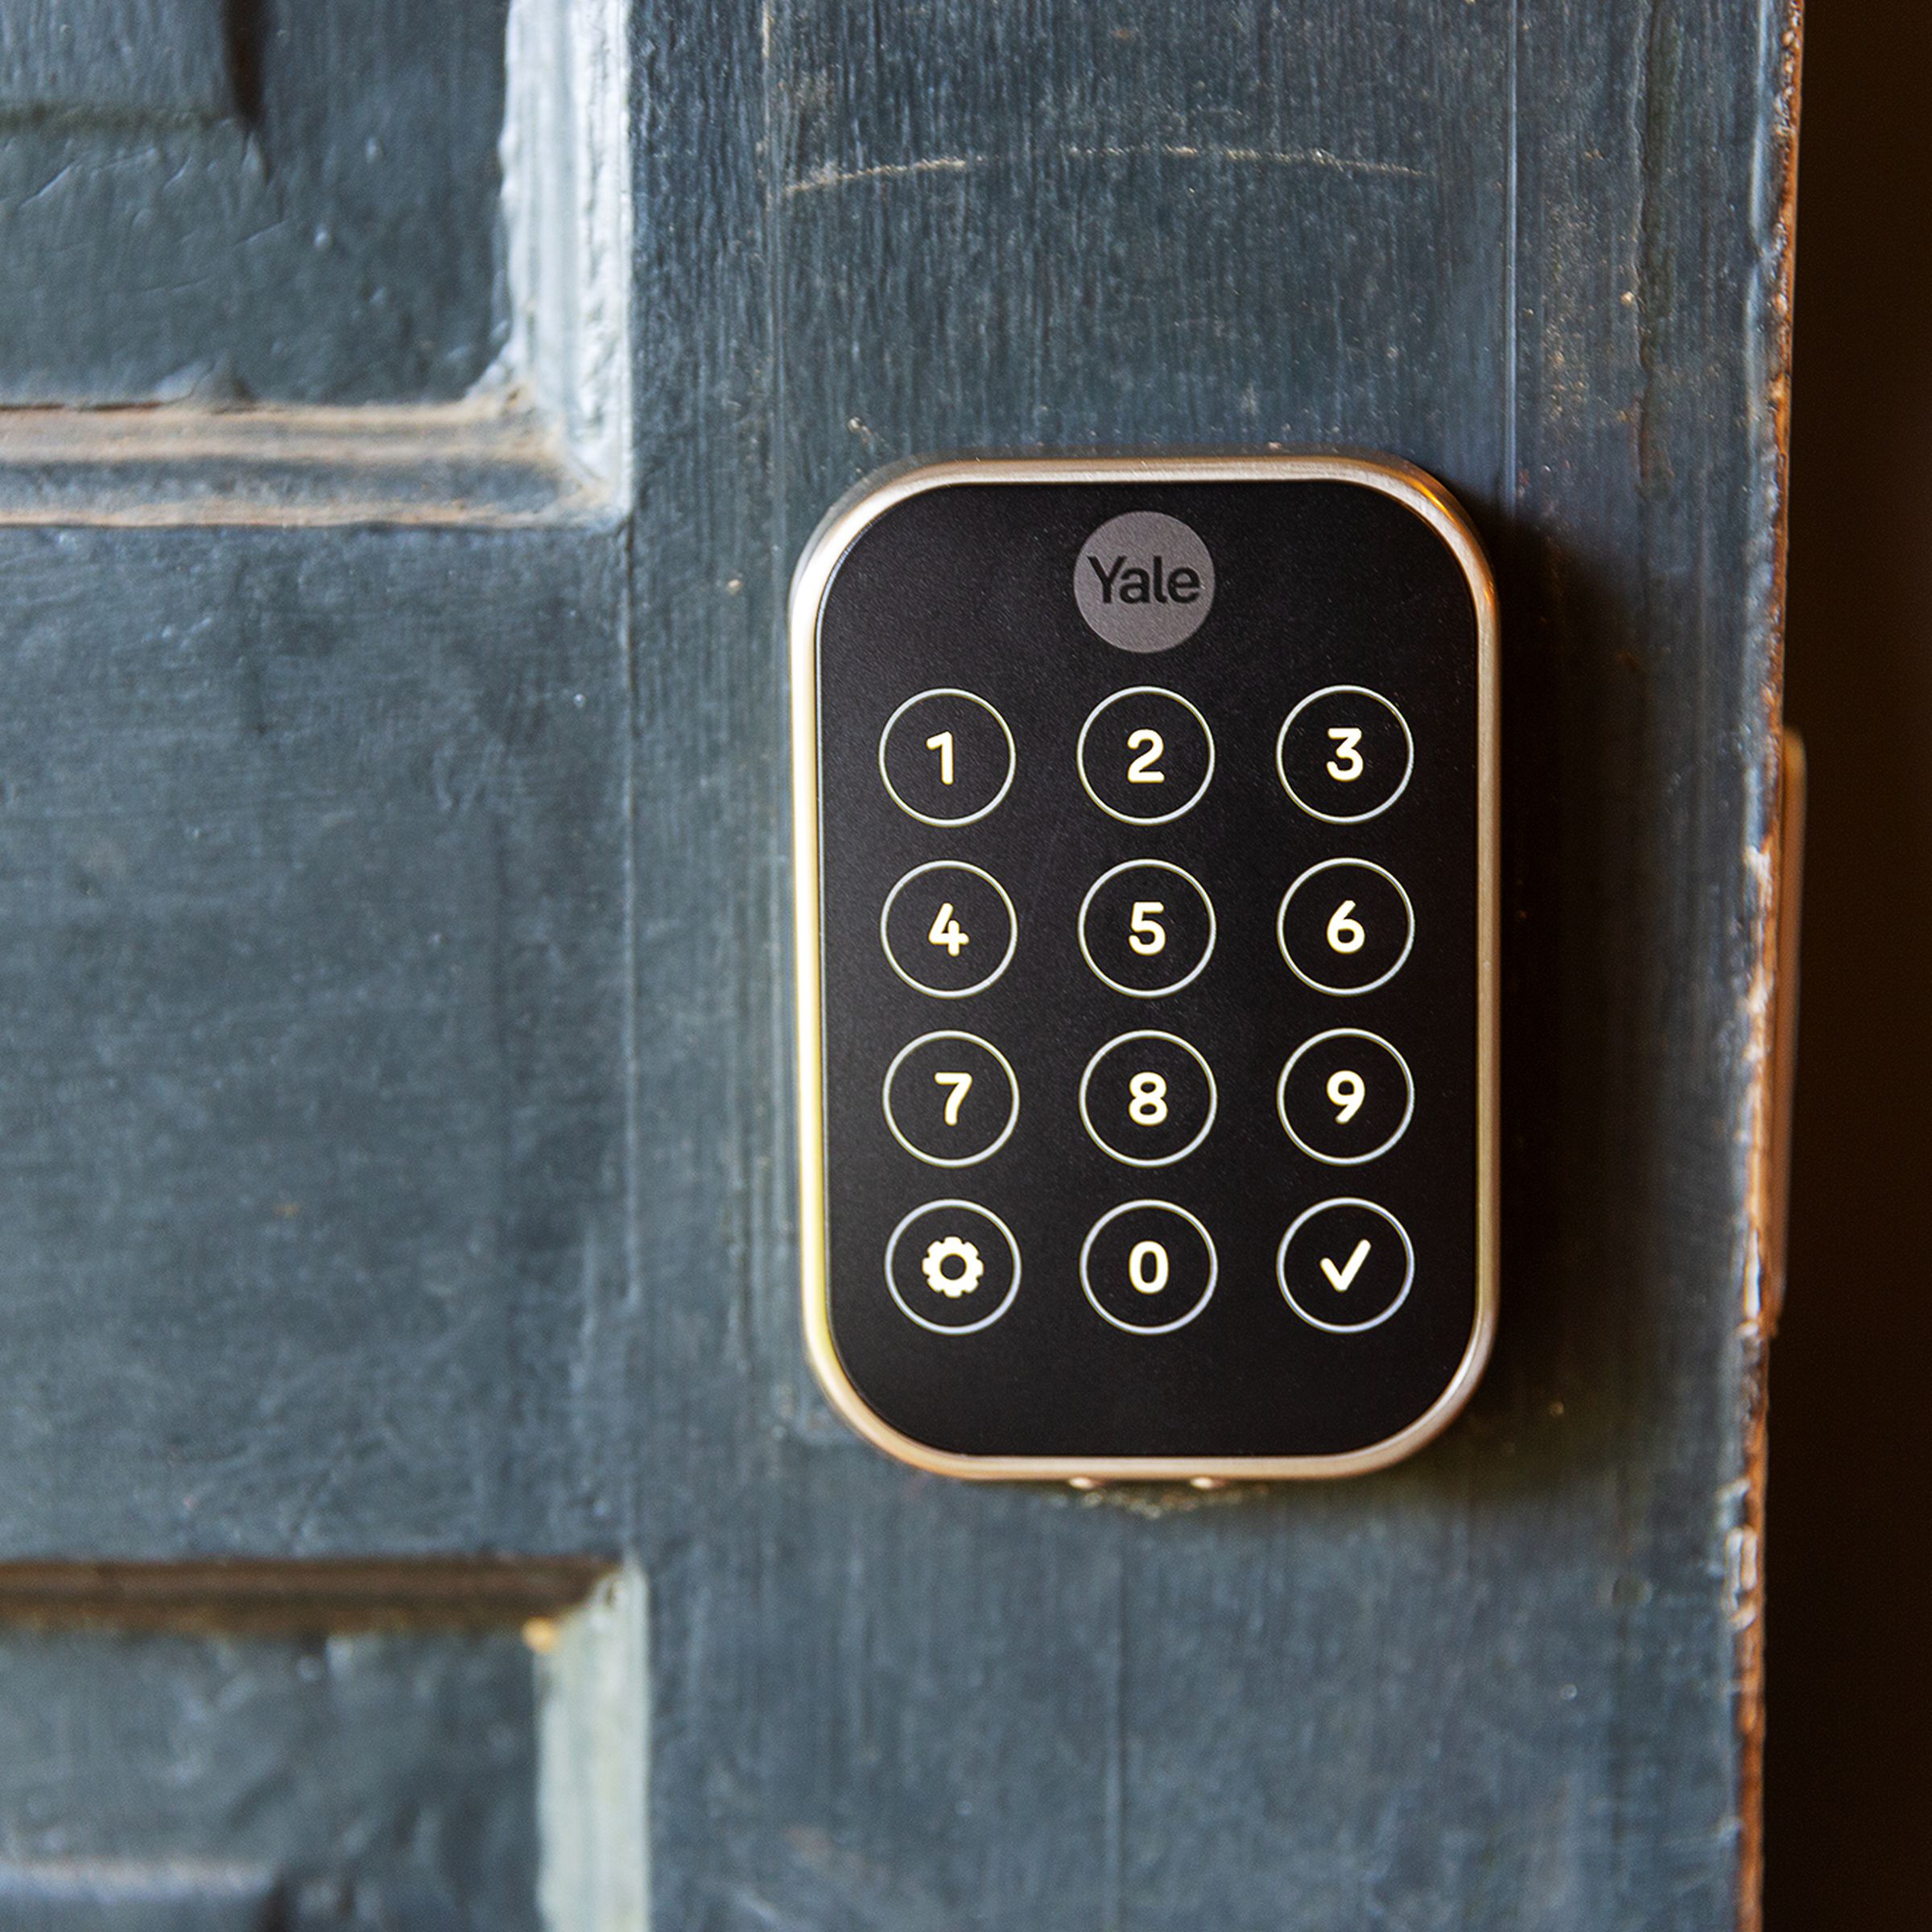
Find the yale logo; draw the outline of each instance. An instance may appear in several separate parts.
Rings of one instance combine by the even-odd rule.
[[[1074,572],[1076,603],[1087,625],[1108,643],[1126,651],[1146,654],[1166,650],[1191,637],[1208,616],[1215,593],[1215,572],[1207,547],[1188,525],[1161,513],[1141,510],[1116,516],[1092,532],[1083,547]]]

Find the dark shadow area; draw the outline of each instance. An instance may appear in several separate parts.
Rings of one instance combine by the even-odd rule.
[[[1922,91],[1932,59],[1932,13],[1918,0],[1816,6],[1808,25],[1802,134],[1790,585],[1789,716],[1806,737],[1812,766],[1790,1295],[1773,1358],[1769,1563],[1768,1922],[1776,1932],[1923,1922],[1922,1821],[1932,1803],[1931,1715],[1917,1616],[1926,1572],[1923,1499],[1932,1481],[1925,1366],[1932,1357],[1932,1309],[1920,1206],[1932,1144],[1923,1113],[1932,1078],[1932,491],[1922,454],[1932,420],[1932,366],[1925,353],[1932,294],[1932,151],[1923,140]]]

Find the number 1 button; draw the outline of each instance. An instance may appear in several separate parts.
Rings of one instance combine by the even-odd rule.
[[[1001,716],[988,702],[963,689],[931,689],[908,700],[893,712],[881,735],[878,758],[881,778],[891,797],[907,814],[931,825],[952,826],[972,823],[993,811],[1005,796],[1013,781],[1015,757],[1012,735]]]
[[[936,997],[961,998],[984,989],[1000,976],[1012,958],[1018,930],[1012,902],[997,881],[977,867],[956,861],[937,861],[917,868],[895,885],[881,914],[881,940],[888,961],[899,976],[917,989]]]

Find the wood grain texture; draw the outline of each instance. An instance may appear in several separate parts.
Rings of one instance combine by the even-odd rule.
[[[679,1366],[639,1414],[659,1671],[654,1769],[658,1909],[667,1922],[754,1926],[1724,1926],[1739,1911],[1744,1744],[1734,1709],[1735,1563],[1756,1360],[1743,1329],[1757,1263],[1746,1213],[1775,711],[1776,308],[1785,238],[1758,195],[1789,140],[1780,9],[1507,4],[876,9],[799,2],[768,11],[646,10],[638,44],[650,117],[639,166],[642,510],[637,526],[640,880],[737,878],[728,915],[644,888],[640,997],[680,989],[676,1050],[644,1055],[640,1092],[674,1096],[691,1137],[638,1203],[650,1361]],[[1470,1418],[1415,1464],[1344,1488],[1174,1504],[957,1492],[882,1464],[827,1425],[798,1373],[778,1089],[777,601],[790,558],[827,502],[879,462],[944,448],[1331,441],[1385,446],[1442,474],[1477,514],[1505,579],[1509,844],[1505,1315],[1497,1361]]]
[[[653,1922],[712,1932],[1406,1928],[1719,1928],[1750,1901],[1748,1697],[1736,1646],[1752,1597],[1760,1248],[1752,1226],[1775,777],[1789,24],[1782,0],[1249,0],[878,8],[858,0],[639,0],[633,21],[636,514],[627,532],[197,528],[0,531],[0,1552],[65,1559],[545,1552],[634,1556],[649,1579]],[[1348,1485],[1198,1496],[960,1488],[883,1462],[825,1414],[800,1361],[791,1158],[782,591],[795,552],[832,497],[890,458],[947,449],[1338,441],[1386,448],[1442,475],[1482,525],[1505,592],[1505,1305],[1497,1357],[1471,1414],[1416,1462]]]
[[[0,50],[0,403],[138,401],[192,396],[317,403],[460,397],[485,373],[503,338],[496,241],[506,0],[8,0]]]

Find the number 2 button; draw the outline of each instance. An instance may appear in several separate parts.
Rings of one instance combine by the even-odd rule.
[[[1200,799],[1212,774],[1215,758],[1212,736],[1198,709],[1176,694],[1158,687],[1138,686],[1116,693],[1096,708],[1080,730],[1075,757],[1082,784],[1095,803],[1113,819],[1134,824],[1159,824],[1179,818]]]
[[[1277,917],[1278,938],[1284,960],[1298,976],[1316,990],[1344,996],[1365,993],[1391,979],[1407,959],[1414,936],[1414,914],[1406,893],[1391,873],[1368,861],[1337,858],[1305,871],[1285,894]]]
[[[1011,900],[996,880],[977,867],[956,861],[937,861],[917,868],[895,885],[881,914],[881,940],[888,961],[900,977],[920,991],[940,998],[963,997],[984,989],[1000,976],[1012,958],[1018,930]]]

